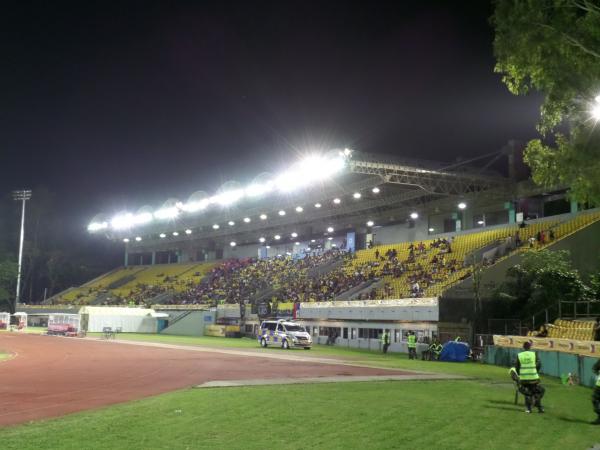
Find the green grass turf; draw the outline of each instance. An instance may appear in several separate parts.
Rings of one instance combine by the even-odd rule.
[[[585,449],[600,441],[600,428],[587,424],[593,417],[589,388],[561,386],[555,379],[543,378],[548,393],[545,399],[546,414],[524,414],[522,396],[518,407],[513,404],[514,390],[505,368],[469,363],[460,364],[410,361],[403,355],[377,353],[316,345],[311,351],[293,350],[299,355],[336,356],[355,360],[365,364],[468,375],[474,379],[455,381],[382,382],[202,389],[188,389],[94,411],[74,414],[57,419],[0,429],[0,440],[3,449],[81,449],[199,449],[203,448],[252,449],[334,449],[338,448],[385,449],[391,448],[436,449]],[[120,338],[217,347],[258,348],[254,340],[122,334]],[[267,349],[274,352],[284,351],[279,349]]]
[[[12,356],[9,353],[5,353],[1,351],[0,352],[0,361],[2,361],[10,358]]]

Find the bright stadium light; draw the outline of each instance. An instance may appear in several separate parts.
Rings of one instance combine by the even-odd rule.
[[[108,222],[104,221],[102,222],[92,222],[88,225],[87,230],[90,232],[96,232],[108,228]]]
[[[128,229],[133,226],[133,214],[129,213],[124,214],[120,214],[113,217],[110,222],[111,228],[115,230],[119,230]]]
[[[299,246],[300,244],[300,242],[295,242],[295,244],[293,245]]]
[[[327,230],[328,233],[330,233],[334,232],[334,228],[332,227],[328,227]]]
[[[410,218],[414,220],[418,219],[419,215],[417,212],[413,212],[410,214]]]
[[[435,229],[430,227],[428,230],[431,234],[433,231],[434,233]]]
[[[339,204],[341,203],[341,199],[337,198],[334,198],[333,201],[334,204]]]
[[[356,191],[353,195],[353,198],[356,199],[360,199],[361,197],[361,193],[357,192]]]
[[[260,243],[263,243],[267,240],[263,237],[260,237],[259,240]]]
[[[329,239],[330,241],[334,238],[332,237],[328,237],[328,241]]]
[[[246,187],[245,194],[249,197],[256,197],[261,196],[267,194],[273,190],[273,182],[269,182],[262,184],[254,183]]]
[[[242,220],[246,223],[250,223],[251,221],[252,220],[248,217],[246,217]]]
[[[378,187],[374,187],[372,190],[373,193],[376,194],[380,193],[380,188]]]
[[[482,220],[480,220],[476,222],[478,223],[476,224],[480,225],[484,225],[486,223]]]
[[[235,203],[244,197],[244,189],[235,189],[233,190],[224,192],[211,197],[210,198],[210,203],[217,204],[221,206],[227,206],[231,205]]]
[[[281,238],[281,236],[277,234],[278,235],[274,235],[274,239],[276,240],[280,240]]]
[[[235,224],[235,222],[233,221],[229,221],[228,224],[230,226],[234,226]]]
[[[281,210],[278,212],[279,216],[285,216],[286,214],[287,213],[283,210]]]
[[[272,248],[268,245],[264,248],[268,249]]]
[[[127,238],[124,238],[123,241],[124,243],[128,243],[131,241]]]
[[[292,232],[291,235],[292,238],[296,238],[298,235],[298,233],[294,232]]]
[[[206,209],[210,203],[210,199],[202,199],[202,200],[183,203],[180,202],[176,204],[178,208],[186,212],[192,213]]]
[[[237,246],[236,245],[236,242],[232,241],[231,243],[230,241],[230,246],[233,247]]]
[[[139,242],[143,240],[142,239],[140,236],[136,236],[138,237],[135,237],[135,241]]]
[[[344,158],[339,157],[335,158],[329,158],[315,155],[306,157],[293,165],[274,180],[274,184],[279,191],[284,192],[290,192],[330,178],[344,168],[345,164]]]
[[[143,212],[145,213],[140,213],[133,216],[132,220],[134,225],[142,225],[151,222],[153,218],[152,214],[148,212]]]
[[[268,216],[267,215],[263,213],[264,214],[262,214],[259,216],[261,220],[266,220]]]
[[[371,227],[375,224],[374,223],[372,220],[368,220],[370,221],[367,221],[366,225],[369,227]]]
[[[297,206],[295,209],[297,213],[299,213],[303,212],[303,207],[301,206]]]
[[[164,238],[166,238],[166,234],[164,233],[160,233],[159,236],[161,239]]]
[[[173,234],[171,235],[175,236],[179,236],[179,232],[175,231],[171,233]]]
[[[318,209],[319,207],[320,209],[322,205],[320,204],[322,203],[315,203],[314,207]]]
[[[192,234],[192,230],[191,229],[187,229],[186,228],[185,233],[188,235]]]
[[[317,241],[315,239],[310,239],[312,240],[309,242],[314,243]]]
[[[173,207],[162,208],[154,212],[154,218],[162,220],[170,219],[174,219],[178,216],[180,211],[177,207],[173,206]]]
[[[600,95],[599,95],[595,97],[595,102],[591,105],[590,114],[593,119],[597,122],[600,121]]]
[[[461,202],[457,205],[460,210],[462,210],[466,209],[467,205],[465,202]]]
[[[215,230],[217,230],[221,227],[217,224],[213,224],[212,228]]]

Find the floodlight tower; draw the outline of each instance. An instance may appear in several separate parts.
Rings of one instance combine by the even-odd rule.
[[[22,258],[24,238],[25,214],[25,209],[26,201],[30,199],[32,194],[32,190],[16,190],[12,192],[13,198],[16,201],[21,201],[22,203],[21,227],[20,232],[20,241],[19,248],[18,265],[17,280],[15,302],[15,310],[20,297],[20,286],[22,266]]]

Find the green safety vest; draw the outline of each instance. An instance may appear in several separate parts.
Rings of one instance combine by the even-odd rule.
[[[408,343],[408,348],[416,348],[416,336],[414,335],[408,335],[407,339]]]
[[[600,373],[597,377],[596,382],[596,387],[599,388],[600,388]]]
[[[520,363],[520,367],[519,374],[521,381],[530,381],[539,380],[539,377],[536,366],[536,356],[534,352],[530,351],[524,351],[518,354],[518,359]]]
[[[382,336],[381,340],[383,344],[389,344],[390,342],[390,338],[389,333],[383,333]]]

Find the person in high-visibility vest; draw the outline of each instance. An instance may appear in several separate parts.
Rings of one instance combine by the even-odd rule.
[[[384,329],[381,338],[383,353],[386,354],[390,344],[390,335],[388,331]]]
[[[530,414],[532,406],[537,407],[539,413],[543,413],[544,409],[541,404],[541,400],[544,396],[545,390],[540,383],[539,371],[542,366],[536,353],[531,350],[531,342],[524,342],[523,347],[524,351],[520,352],[518,355],[515,367],[519,375],[519,379],[525,396],[526,412]]]
[[[417,358],[416,349],[416,337],[413,331],[410,331],[407,337],[407,342],[409,359],[415,359]]]
[[[600,426],[600,358],[594,365],[592,369],[596,377],[596,382],[592,397],[592,401],[595,413],[597,414],[597,419],[591,423]]]

